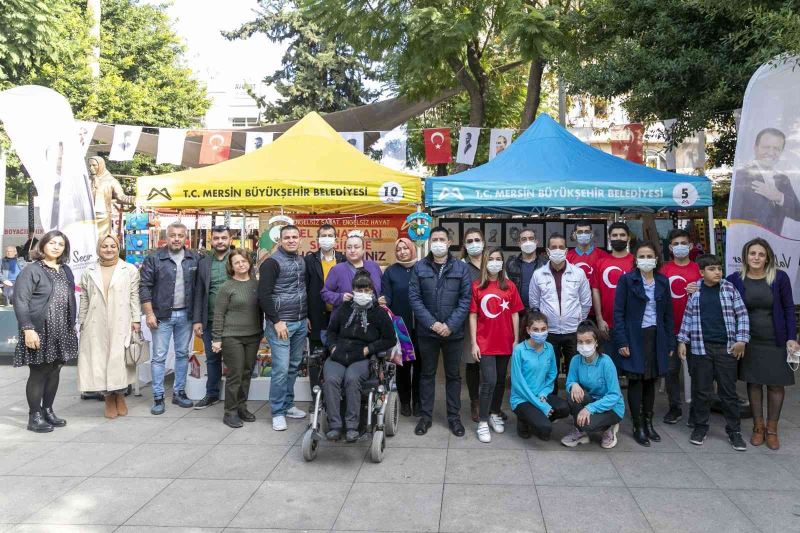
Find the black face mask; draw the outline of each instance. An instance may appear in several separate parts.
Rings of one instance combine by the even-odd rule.
[[[621,239],[611,239],[610,243],[612,250],[617,251],[617,252],[622,251],[626,249],[628,243],[627,240]]]

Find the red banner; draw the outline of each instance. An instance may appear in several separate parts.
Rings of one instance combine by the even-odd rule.
[[[423,130],[423,134],[425,150],[426,162],[430,164],[450,163],[452,161],[451,150],[450,128],[432,128]]]
[[[209,165],[218,163],[229,159],[232,131],[225,131],[213,130],[204,132],[199,158],[199,164],[204,165]]]
[[[613,155],[617,156],[632,162],[640,164],[644,164],[644,129],[642,124],[635,123],[621,126],[615,126],[610,129],[610,142]]]

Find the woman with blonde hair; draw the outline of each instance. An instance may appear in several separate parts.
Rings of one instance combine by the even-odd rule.
[[[112,235],[105,235],[98,240],[97,249],[98,261],[84,270],[80,282],[80,303],[78,320],[80,328],[78,367],[78,387],[81,392],[101,392],[105,399],[105,417],[110,419],[127,415],[128,411],[124,396],[125,389],[136,380],[136,367],[126,365],[125,352],[131,341],[132,333],[140,331],[139,273],[136,267],[119,259],[120,248],[118,239]]]

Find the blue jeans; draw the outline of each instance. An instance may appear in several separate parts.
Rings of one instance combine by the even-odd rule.
[[[202,339],[206,356],[207,370],[206,396],[218,398],[220,395],[219,390],[222,373],[222,352],[213,352],[211,348],[212,342],[212,322],[210,321],[204,325]]]
[[[184,309],[172,311],[170,318],[166,320],[159,320],[157,328],[152,331],[153,345],[153,351],[151,358],[152,389],[154,398],[164,398],[164,388],[165,365],[171,337],[174,341],[175,355],[175,363],[173,393],[184,391],[188,369],[188,351],[192,333],[192,324],[187,317],[187,313]]]
[[[271,347],[272,367],[270,386],[270,403],[273,417],[285,415],[287,410],[294,405],[294,386],[305,347],[307,334],[307,320],[297,321],[286,321],[289,338],[285,340],[279,339],[273,323],[267,319],[266,324],[265,335]]]

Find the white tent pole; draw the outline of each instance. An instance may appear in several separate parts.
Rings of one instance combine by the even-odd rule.
[[[713,206],[708,206],[708,223],[709,245],[709,253],[716,254],[716,245],[715,238],[714,221]]]

